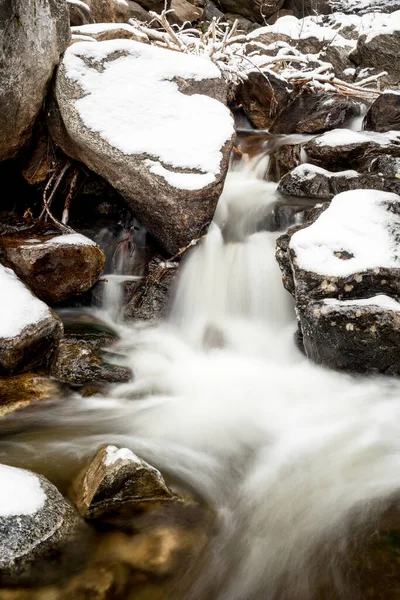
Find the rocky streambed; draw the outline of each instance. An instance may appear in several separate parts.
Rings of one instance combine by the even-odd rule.
[[[165,3],[125,0],[52,0],[32,2],[13,1],[0,6],[0,171],[3,190],[0,209],[0,486],[0,600],[51,599],[235,599],[397,598],[399,593],[398,550],[397,412],[399,364],[400,68],[397,53],[400,30],[400,3],[393,1],[324,0],[320,2],[172,0]],[[297,318],[296,351],[292,318]],[[327,397],[325,413],[317,407]]]

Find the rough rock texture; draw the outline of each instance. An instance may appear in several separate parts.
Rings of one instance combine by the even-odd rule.
[[[84,471],[79,475],[73,486],[71,496],[82,516],[89,519],[108,518],[114,515],[119,516],[137,513],[149,506],[174,499],[174,496],[167,486],[160,472],[137,456],[129,449],[109,445],[100,448],[95,457]]]
[[[95,22],[100,23],[127,22],[131,15],[128,1],[108,0],[83,0],[90,6],[91,13]]]
[[[282,146],[270,155],[270,158],[268,170],[268,179],[272,181],[279,181],[285,175],[294,169],[302,163],[301,152],[301,144],[288,144]]]
[[[212,218],[227,170],[233,132],[233,121],[228,110],[223,104],[226,99],[226,87],[216,66],[203,59],[169,51],[126,40],[94,43],[76,44],[68,49],[58,72],[55,88],[55,100],[49,121],[53,137],[66,153],[84,163],[107,179],[129,202],[135,215],[141,222],[172,255],[199,235]],[[162,93],[163,103],[158,102],[154,89]],[[107,109],[102,108],[105,97],[109,99]],[[146,103],[146,119],[139,117],[144,109]],[[76,73],[84,73],[91,76],[82,78]],[[99,114],[103,114],[101,124],[98,120]]]
[[[65,0],[32,1],[20,0],[10,0],[1,2],[0,9],[0,161],[14,156],[30,136],[34,122],[41,108],[53,71],[69,42],[70,36],[68,8]]]
[[[157,321],[166,315],[169,307],[170,299],[170,291],[178,272],[178,267],[177,263],[164,263],[161,259],[156,257],[151,260],[149,264],[149,272],[146,278],[135,287],[130,295],[125,312],[125,318],[129,321],[135,320],[142,321]]]
[[[255,22],[264,23],[264,20],[268,18],[279,10],[284,5],[284,0],[269,0],[266,2],[263,0],[219,0],[219,5],[223,8],[225,12],[236,13],[241,15]]]
[[[319,300],[310,302],[300,313],[300,324],[304,349],[307,355],[315,362],[335,368],[359,372],[381,372],[394,375],[400,375],[400,304],[387,296],[376,296],[363,301]],[[380,304],[387,301],[387,306]]]
[[[395,157],[400,157],[400,133],[394,131],[384,134],[366,131],[364,132],[355,132],[345,129],[338,129],[326,133],[313,139],[304,146],[307,156],[307,161],[311,163],[331,171],[337,171],[350,169],[361,170],[373,159],[381,155],[389,155]]]
[[[337,128],[342,126],[351,118],[357,116],[360,112],[360,106],[343,94],[327,93],[313,93],[305,92],[296,97],[275,119],[270,129],[271,133],[287,134],[296,133],[317,133]]]
[[[57,399],[62,396],[62,389],[59,384],[49,377],[42,376],[35,373],[27,373],[9,377],[0,377],[0,417],[43,400]]]
[[[10,485],[8,477],[17,475],[20,479],[20,485],[15,491],[15,502],[19,502],[21,496],[32,494],[32,485],[40,486],[43,497],[43,505],[31,514],[10,514],[6,516],[0,515],[0,579],[1,583],[15,579],[19,581],[34,575],[37,569],[43,568],[43,562],[52,557],[53,561],[65,549],[73,545],[79,528],[79,521],[76,513],[51,483],[43,477],[25,470],[2,466],[0,470],[0,478],[2,489],[7,490],[3,486]],[[75,548],[75,557],[79,557],[79,549]]]
[[[39,298],[51,304],[57,303],[70,297],[84,293],[94,285],[102,272],[105,261],[105,257],[100,247],[87,238],[77,234],[60,235],[51,237],[36,235],[30,233],[6,235],[0,236],[0,260],[7,266],[11,267]]]
[[[374,190],[356,190],[339,194],[328,204],[318,206],[310,211],[304,224],[293,228],[278,239],[276,256],[282,272],[284,285],[295,298],[300,334],[307,356],[313,360],[331,367],[360,371],[375,371],[400,374],[400,358],[398,354],[400,327],[400,259],[396,249],[400,231],[400,196]]]
[[[62,382],[77,386],[81,386],[93,383],[120,383],[129,381],[133,376],[129,368],[113,364],[108,362],[96,354],[84,344],[75,343],[64,339],[60,343],[54,355],[50,371],[51,375],[58,380]]]
[[[120,24],[118,23],[103,23],[101,24],[91,24],[78,27],[74,27],[70,30],[74,36],[88,36],[97,41],[104,41],[116,39],[128,39],[144,43],[148,43],[147,37],[139,32],[135,27],[125,23]]]
[[[396,93],[387,92],[378,97],[368,110],[364,120],[364,129],[379,132],[387,132],[391,130],[400,130],[400,94]]]
[[[44,364],[57,345],[62,335],[63,329],[61,321],[45,304],[34,296],[31,292],[15,275],[10,269],[6,269],[0,264],[0,272],[2,289],[0,300],[0,373],[6,374],[29,369],[37,365]]]
[[[237,87],[236,94],[236,103],[242,107],[247,117],[256,128],[268,128],[272,123],[276,115],[283,110],[291,101],[294,97],[294,91],[292,86],[286,80],[270,71],[266,71],[262,73],[259,71],[253,71],[248,74],[248,79]]]
[[[351,60],[363,68],[375,67],[379,72],[386,71],[389,77],[389,81],[394,84],[398,83],[400,79],[400,65],[398,59],[398,49],[400,42],[400,29],[386,33],[382,32],[361,35],[358,39],[357,46],[350,56]]]
[[[69,13],[70,25],[73,26],[80,26],[92,23],[94,22],[89,6],[82,1],[72,0],[67,0],[68,9]]]
[[[306,164],[302,164],[290,172],[283,176],[279,183],[278,190],[282,195],[323,199],[330,199],[341,192],[358,189],[373,189],[390,192],[400,193],[400,180],[380,174],[358,173],[355,171],[330,172],[314,165]]]

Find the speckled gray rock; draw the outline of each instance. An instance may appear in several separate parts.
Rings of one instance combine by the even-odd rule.
[[[88,5],[81,1],[77,2],[76,0],[67,0],[70,22],[70,26],[82,26],[82,25],[94,23],[94,20]]]
[[[109,445],[101,447],[94,458],[88,466],[77,478],[71,490],[71,496],[82,516],[90,519],[107,518],[115,516],[120,517],[138,512],[155,503],[173,500],[174,496],[167,486],[160,472],[137,456],[129,449]]]
[[[70,37],[68,8],[65,0],[37,0],[33,1],[21,0],[3,0],[0,4],[0,160],[13,157],[29,138],[35,120],[42,106],[48,86],[60,56],[68,45]]]
[[[390,80],[393,84],[397,84],[400,79],[400,67],[398,59],[398,49],[400,42],[400,30],[389,30],[386,34],[383,29],[373,35],[371,34],[363,34],[358,38],[357,47],[350,55],[351,60],[364,69],[373,67],[379,70],[379,72],[386,71]]]
[[[364,129],[379,132],[387,132],[391,130],[400,130],[400,93],[395,93],[387,92],[378,97],[369,108],[364,120]]]
[[[303,197],[321,199],[330,199],[341,192],[358,189],[373,189],[397,193],[400,193],[400,180],[393,177],[389,177],[378,173],[358,173],[352,170],[348,171],[331,172],[316,166],[305,163],[297,167],[290,172],[283,176],[279,183],[278,190],[281,194],[288,196]]]
[[[68,545],[73,543],[79,529],[80,523],[77,513],[50,482],[41,476],[25,470],[0,465],[0,483],[2,490],[2,500],[0,516],[0,580],[2,584],[14,579],[20,581],[35,575],[35,570],[39,569],[47,559],[61,553]],[[76,557],[80,552],[75,549]],[[8,506],[7,497],[10,503]]]
[[[107,180],[128,202],[137,218],[169,253],[174,254],[200,235],[212,219],[227,171],[234,131],[233,120],[226,105],[227,87],[218,68],[213,63],[194,56],[169,51],[129,40],[114,40],[88,45],[76,44],[70,47],[65,54],[55,81],[54,99],[48,121],[53,138],[68,155],[84,163]],[[76,77],[78,64],[80,73],[86,73],[89,77]],[[104,107],[104,98],[116,98]],[[154,96],[159,93],[164,102],[158,102]],[[195,130],[202,131],[201,136],[191,135]],[[141,118],[144,110],[147,119]],[[88,81],[94,84],[88,89]]]

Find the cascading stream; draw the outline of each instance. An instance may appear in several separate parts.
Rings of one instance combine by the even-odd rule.
[[[400,386],[394,379],[353,377],[312,365],[293,345],[294,315],[291,299],[283,287],[274,255],[275,235],[262,229],[276,199],[275,185],[256,178],[256,172],[248,166],[230,173],[212,225],[206,239],[188,256],[174,294],[170,319],[158,326],[131,328],[119,324],[120,346],[135,374],[134,382],[116,387],[110,399],[72,399],[33,413],[18,414],[19,432],[0,443],[0,460],[45,471],[74,470],[78,458],[105,442],[123,444],[195,490],[216,511],[216,535],[209,548],[199,577],[189,593],[190,600],[297,600],[357,598],[356,582],[349,580],[346,553],[352,539],[389,506],[400,487]]]

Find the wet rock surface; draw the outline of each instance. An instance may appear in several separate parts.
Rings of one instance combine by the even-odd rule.
[[[121,518],[138,513],[158,503],[173,500],[174,496],[167,486],[160,472],[137,456],[129,449],[109,445],[101,448],[87,468],[79,475],[72,488],[71,495],[80,514],[87,519],[104,519]]]
[[[8,377],[0,377],[0,417],[20,409],[31,406],[40,401],[58,399],[63,395],[63,391],[62,386],[49,377],[33,373],[25,373],[19,375]]]
[[[76,386],[82,386],[95,383],[121,383],[129,381],[132,377],[132,373],[129,368],[115,364],[109,362],[91,350],[86,344],[78,343],[67,340],[62,340],[53,356],[50,371],[51,375],[59,381]]]
[[[372,104],[367,113],[364,120],[364,129],[379,132],[386,132],[400,129],[400,94],[388,92],[383,94]]]

